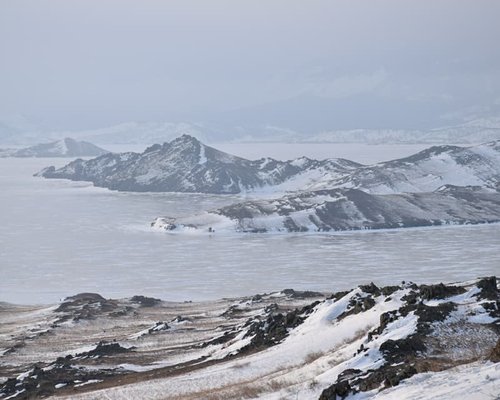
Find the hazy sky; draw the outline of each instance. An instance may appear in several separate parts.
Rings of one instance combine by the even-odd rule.
[[[206,120],[229,119],[231,123],[246,122],[276,123],[293,125],[331,115],[322,122],[340,127],[378,125],[423,125],[490,113],[500,109],[500,1],[461,0],[346,0],[265,0],[0,0],[0,115],[25,114],[53,128],[93,127],[131,120]]]

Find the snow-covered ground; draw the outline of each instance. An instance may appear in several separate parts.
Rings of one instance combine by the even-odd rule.
[[[500,335],[498,331],[500,315],[495,305],[500,293],[496,279],[490,278],[449,285],[416,285],[409,282],[382,288],[370,284],[328,297],[319,293],[285,291],[244,298],[202,303],[168,303],[137,297],[121,300],[108,300],[96,295],[84,294],[67,299],[56,308],[22,308],[3,304],[0,313],[6,323],[0,330],[0,345],[8,350],[0,359],[0,373],[17,377],[15,381],[6,382],[0,392],[1,399],[25,390],[31,396],[41,390],[70,399],[116,399],[145,398],[152,399],[332,399],[331,392],[357,400],[431,398],[450,399],[469,390],[479,397],[495,393],[500,383]],[[31,367],[38,360],[40,371]]]
[[[387,389],[379,393],[362,393],[349,397],[349,400],[446,400],[459,399],[482,400],[497,399],[500,392],[500,364],[480,361],[441,372],[433,373],[424,373],[410,378],[406,381],[402,382],[399,386]]]
[[[216,142],[210,144],[214,147],[226,152],[245,158],[253,160],[263,157],[270,157],[284,161],[299,158],[304,156],[315,159],[343,158],[355,161],[364,164],[371,164],[408,156],[429,147],[429,144],[394,144],[372,145],[360,143],[266,143],[258,142],[238,143]]]

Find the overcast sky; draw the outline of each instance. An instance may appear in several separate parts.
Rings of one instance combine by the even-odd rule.
[[[307,125],[314,107],[327,115],[330,108],[342,111],[323,122],[332,125],[339,120],[339,127],[381,125],[421,125],[491,113],[500,108],[500,1],[461,0],[346,0],[265,0],[0,0],[0,115],[27,115],[54,129],[94,127],[132,120],[197,121],[230,117],[237,123],[239,118],[251,120],[263,115],[261,122],[287,124],[287,115],[292,114],[289,126],[298,120],[296,113],[304,109],[303,123]]]

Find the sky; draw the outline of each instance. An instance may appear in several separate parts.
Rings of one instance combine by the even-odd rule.
[[[474,118],[500,114],[500,22],[500,2],[495,0],[345,0],[64,0],[0,0],[0,116],[24,116],[49,129],[75,129],[94,128],[127,121],[203,121],[232,125],[276,125],[304,131],[355,128],[417,128],[447,125]]]

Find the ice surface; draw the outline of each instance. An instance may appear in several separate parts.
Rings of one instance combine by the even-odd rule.
[[[178,194],[119,193],[94,188],[87,183],[32,178],[31,174],[48,164],[62,165],[66,160],[2,159],[0,163],[0,203],[1,207],[0,240],[1,275],[0,286],[1,301],[20,303],[51,303],[78,292],[98,292],[107,297],[124,297],[139,294],[174,300],[193,300],[245,295],[285,288],[331,291],[352,288],[362,281],[389,284],[405,279],[419,282],[456,281],[499,273],[500,257],[498,250],[500,225],[437,228],[332,234],[235,235],[211,234],[173,235],[152,231],[149,224],[157,215],[186,216],[225,205],[245,197]]]

